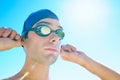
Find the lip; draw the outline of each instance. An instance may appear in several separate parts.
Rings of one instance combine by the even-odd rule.
[[[52,52],[58,52],[58,50],[54,48],[45,48],[45,50]]]

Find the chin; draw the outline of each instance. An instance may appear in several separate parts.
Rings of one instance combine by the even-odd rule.
[[[55,63],[58,57],[58,55],[54,55],[53,57],[53,55],[49,55],[47,58],[48,63],[51,65]]]

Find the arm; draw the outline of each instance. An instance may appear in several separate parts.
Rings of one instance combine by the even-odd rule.
[[[15,47],[21,46],[21,40],[19,35],[13,30],[5,28],[0,28],[0,50],[7,50],[12,48]]]
[[[120,74],[119,74],[103,65],[95,61],[86,55],[82,52],[81,51],[77,51],[76,48],[70,45],[65,45],[67,46],[62,46],[61,51],[61,57],[65,60],[76,63],[82,66],[89,71],[94,74],[101,78],[103,80],[120,80]]]

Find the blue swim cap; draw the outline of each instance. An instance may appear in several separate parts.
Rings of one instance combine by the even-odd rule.
[[[29,17],[25,20],[22,33],[22,37],[25,37],[28,32],[32,27],[34,24],[41,20],[45,18],[50,18],[54,19],[59,20],[56,14],[51,11],[47,9],[44,9],[34,12],[28,16]]]

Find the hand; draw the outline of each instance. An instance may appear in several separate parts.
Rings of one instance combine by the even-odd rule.
[[[77,51],[76,48],[70,45],[65,45],[61,47],[61,57],[65,60],[70,61],[76,63],[80,65],[92,73],[96,75],[100,78],[102,79],[100,80],[120,80],[120,74],[119,74],[103,65],[97,62],[86,55],[82,52],[81,51]]]
[[[8,28],[0,28],[0,50],[4,50],[11,49],[11,48],[21,46],[21,40],[20,35],[16,33],[17,32],[13,30]]]
[[[61,47],[61,51],[60,56],[61,54],[62,59],[72,62],[82,65],[84,65],[85,60],[89,59],[88,56],[86,56],[83,52],[79,51],[74,47],[72,45],[66,44],[68,45],[62,45]]]

